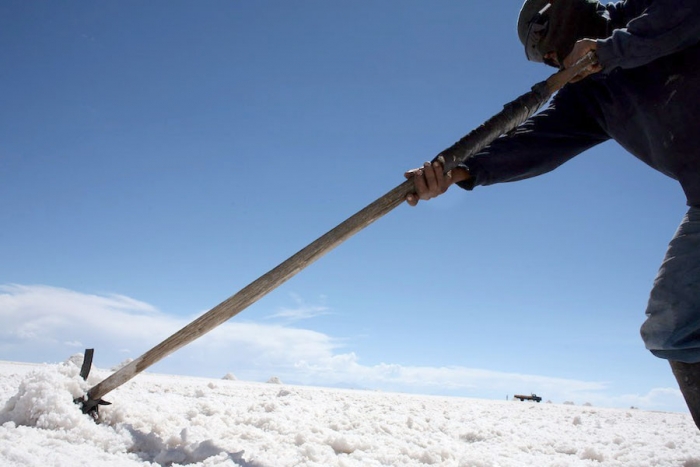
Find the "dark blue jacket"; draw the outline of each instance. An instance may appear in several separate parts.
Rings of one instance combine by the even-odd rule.
[[[627,0],[605,6],[614,30],[610,38],[598,41],[598,59],[604,70],[577,83],[569,84],[554,97],[547,109],[532,117],[512,133],[498,139],[482,151],[468,158],[464,164],[474,178],[459,184],[464,188],[525,179],[548,172],[585,150],[606,140],[613,139],[635,156],[655,169],[679,181],[685,192],[689,204],[700,207],[700,0]]]

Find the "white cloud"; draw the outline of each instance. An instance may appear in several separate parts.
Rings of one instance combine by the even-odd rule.
[[[340,386],[383,390],[496,398],[512,395],[513,391],[538,392],[555,402],[570,400],[602,406],[637,407],[664,410],[683,410],[683,403],[677,390],[662,388],[653,390],[645,395],[609,395],[604,383],[458,367],[409,366],[386,363],[365,366],[353,351],[342,352],[341,340],[319,332],[282,325],[230,320],[152,367],[148,371],[216,377],[232,372],[242,379],[262,381],[278,375],[284,382],[328,386]],[[137,357],[189,323],[193,317],[181,318],[166,315],[148,304],[120,295],[98,295],[45,286],[0,285],[0,347],[2,358],[11,360],[56,362],[64,360],[82,345],[96,347],[95,365],[110,368],[127,359]]]
[[[290,322],[313,318],[318,316],[330,314],[329,308],[324,305],[310,305],[306,303],[297,295],[291,295],[296,305],[295,307],[283,307],[273,314],[268,316],[267,319],[280,319],[286,322]]]
[[[84,294],[64,289],[45,286],[0,285],[0,318],[3,324],[0,334],[6,337],[35,340],[82,340],[87,341],[95,339],[76,339],[77,336],[92,336],[87,332],[103,329],[109,329],[109,334],[116,337],[121,336],[127,337],[137,335],[147,337],[153,328],[169,327],[174,329],[175,322],[171,322],[151,305],[120,295],[101,296],[92,294]]]

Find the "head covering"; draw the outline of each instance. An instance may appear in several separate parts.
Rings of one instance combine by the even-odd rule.
[[[519,15],[517,27],[520,40],[525,47],[528,60],[539,62],[543,62],[545,53],[555,51],[560,64],[569,53],[578,40],[585,38],[606,38],[609,34],[608,21],[605,8],[596,0],[525,0]]]

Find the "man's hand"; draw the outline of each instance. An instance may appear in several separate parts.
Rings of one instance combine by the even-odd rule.
[[[428,200],[436,197],[442,194],[454,183],[468,179],[470,175],[464,168],[457,168],[452,170],[447,174],[443,174],[443,167],[440,162],[436,161],[431,164],[430,162],[425,162],[422,167],[409,170],[403,175],[408,179],[413,178],[416,192],[408,195],[406,199],[407,203],[412,206],[416,206],[419,200]]]
[[[597,48],[597,41],[590,39],[582,39],[577,42],[571,52],[564,60],[564,68],[568,68],[572,66],[585,56],[588,52],[596,52]],[[592,74],[600,72],[603,67],[596,63],[588,67],[582,72],[570,81],[572,82],[576,82],[581,80]]]

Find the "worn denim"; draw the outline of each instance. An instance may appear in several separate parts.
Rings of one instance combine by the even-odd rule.
[[[648,318],[642,326],[641,334],[647,348],[655,355],[661,358],[689,363],[700,363],[700,207],[691,207],[684,218],[669,245],[668,250],[654,282],[646,312]]]

